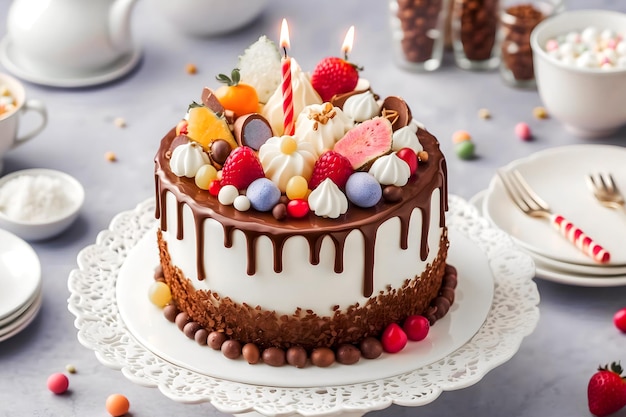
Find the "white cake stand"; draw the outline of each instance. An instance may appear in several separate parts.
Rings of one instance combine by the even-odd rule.
[[[455,196],[450,196],[447,218],[451,244],[449,261],[459,270],[459,284],[455,303],[449,313],[433,327],[426,341],[410,344],[402,352],[349,366],[337,364],[325,369],[310,367],[299,369],[287,366],[275,368],[262,364],[252,366],[243,361],[233,361],[184,337],[180,331],[149,305],[130,306],[147,298],[147,286],[152,278],[152,271],[146,278],[134,274],[135,280],[128,279],[129,269],[138,268],[154,269],[154,256],[144,235],[155,227],[153,198],[141,203],[134,210],[120,213],[112,221],[109,229],[100,233],[95,244],[85,248],[78,254],[78,268],[71,272],[68,282],[70,293],[68,308],[75,316],[79,342],[94,351],[99,361],[109,367],[121,370],[125,377],[138,384],[157,388],[174,401],[189,403],[209,402],[221,412],[243,416],[334,416],[355,417],[396,404],[406,406],[420,406],[434,401],[443,391],[459,389],[475,384],[489,371],[510,359],[517,351],[524,337],[533,331],[539,319],[539,295],[534,281],[534,265],[530,257],[519,250],[505,233],[492,227],[470,204]],[[134,291],[134,304],[122,295],[130,291]],[[158,334],[168,339],[171,343],[159,343]],[[143,309],[143,315],[133,315],[133,308]],[[136,292],[143,284],[145,297]],[[148,316],[147,322],[133,317]],[[216,374],[214,369],[221,369],[224,374]]]

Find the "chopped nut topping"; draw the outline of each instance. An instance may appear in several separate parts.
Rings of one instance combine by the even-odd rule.
[[[325,124],[336,116],[336,112],[332,104],[327,102],[321,112],[311,112],[308,116],[308,118],[315,121],[313,126],[313,130],[318,131],[318,123]]]
[[[397,121],[399,117],[399,113],[398,111],[385,108],[383,108],[382,111],[382,117],[388,119],[392,125]]]

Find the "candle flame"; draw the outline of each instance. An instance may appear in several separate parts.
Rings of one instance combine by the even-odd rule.
[[[351,26],[346,34],[342,47],[342,52],[346,55],[350,53],[352,49],[354,40],[354,26]]]
[[[283,19],[282,21],[280,35],[280,47],[284,49],[290,48],[289,31],[286,19]]]

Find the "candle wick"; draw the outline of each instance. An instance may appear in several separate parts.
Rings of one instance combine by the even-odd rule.
[[[347,51],[348,50],[344,51],[344,57],[345,61],[348,61],[348,53]]]
[[[283,46],[284,57],[287,58],[287,50],[286,46]]]

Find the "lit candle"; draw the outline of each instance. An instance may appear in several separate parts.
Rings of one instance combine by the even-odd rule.
[[[342,47],[342,51],[344,54],[344,58],[347,62],[348,60],[348,55],[351,51],[353,45],[354,39],[354,26],[351,26],[346,34]]]
[[[283,115],[284,135],[293,135],[295,131],[292,84],[291,79],[291,59],[287,54],[287,50],[290,46],[288,28],[286,19],[283,19],[281,27],[280,40],[280,47],[283,48],[284,54],[282,61],[282,82],[283,104]]]

